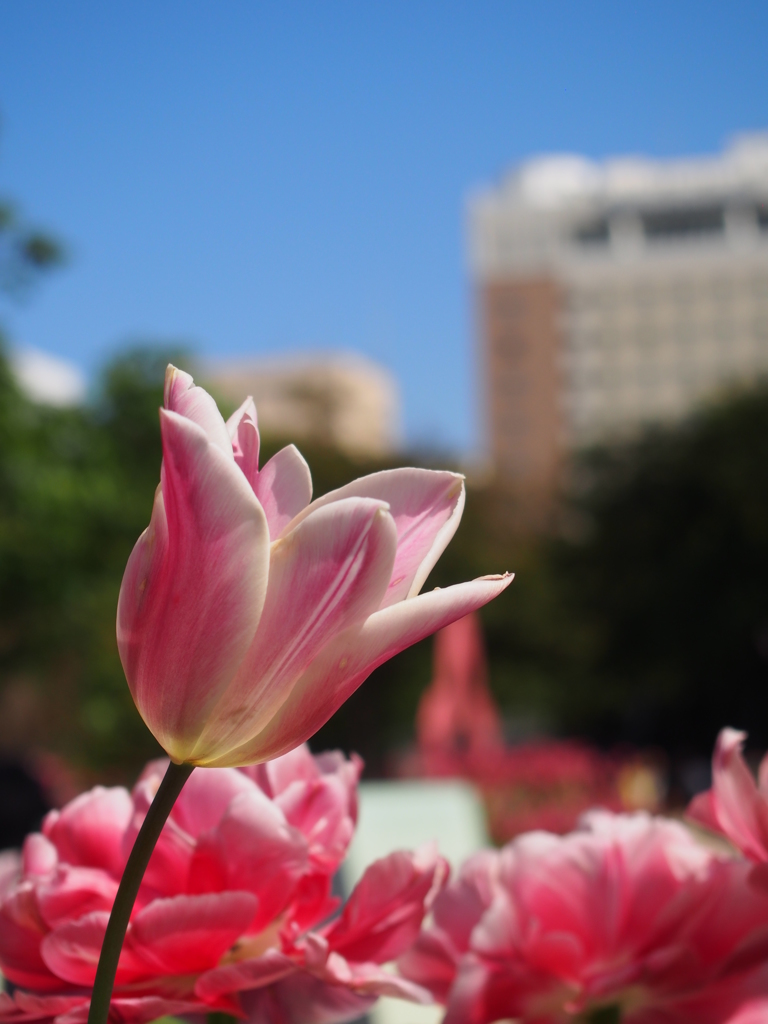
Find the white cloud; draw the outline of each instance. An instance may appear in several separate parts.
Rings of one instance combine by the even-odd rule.
[[[10,357],[12,370],[21,389],[35,402],[54,406],[63,407],[78,405],[84,400],[87,388],[87,381],[81,370],[73,363],[32,347],[25,347],[14,350]]]

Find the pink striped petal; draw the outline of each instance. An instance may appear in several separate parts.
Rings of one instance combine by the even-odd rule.
[[[372,498],[387,502],[397,528],[398,540],[397,554],[389,587],[381,606],[386,607],[419,592],[427,577],[458,527],[464,505],[463,477],[455,473],[414,468],[401,468],[379,472],[360,478],[315,500],[303,514],[308,514],[316,508],[353,496]],[[304,518],[300,514],[296,522]]]
[[[156,501],[150,528],[139,539],[126,568],[118,606],[118,646],[131,691],[144,720],[164,748],[176,761],[186,761],[222,692],[231,682],[254,635],[266,594],[269,555],[268,528],[263,511],[240,470],[213,445],[198,426],[173,412],[161,411],[164,457],[161,494]]]
[[[309,504],[312,494],[311,476],[308,465],[295,446],[290,445],[282,449],[259,470],[259,451],[260,445],[256,409],[252,399],[248,398],[226,423],[232,440],[235,461],[246,477],[265,510],[272,540],[276,539],[291,520]]]
[[[232,443],[235,461],[252,487],[258,476],[259,470],[260,439],[258,429],[256,408],[252,398],[248,397],[234,414],[227,420],[227,427]]]
[[[312,736],[350,696],[376,667],[396,654],[458,618],[483,606],[503,591],[514,578],[510,573],[503,576],[488,576],[444,589],[437,589],[375,612],[361,625],[350,628],[327,645],[294,686],[289,697],[261,733],[230,753],[231,763],[249,763],[250,759],[276,757]]]
[[[252,482],[253,489],[264,509],[269,524],[270,538],[277,539],[288,524],[310,503],[312,495],[312,483],[310,470],[302,455],[294,445],[289,445],[276,453],[265,465]]]
[[[239,428],[245,422],[249,421],[255,426],[257,426],[257,411],[253,398],[249,395],[241,404],[239,408],[227,419],[226,424],[227,430],[234,447],[236,447]]]
[[[246,742],[267,723],[286,699],[297,680],[331,638],[354,623],[363,621],[378,605],[389,580],[395,549],[395,530],[391,517],[381,503],[365,499],[348,499],[317,510],[285,537],[273,544],[266,602],[258,631],[234,681],[211,711],[208,725],[202,731],[198,745],[189,752],[189,759],[208,766],[235,766],[265,759],[254,755],[241,761],[231,756],[232,748]]]
[[[184,975],[202,972],[216,966],[220,958],[248,928],[256,912],[258,901],[252,893],[243,890],[204,895],[182,895],[167,899],[157,899],[139,912],[131,923],[129,942],[132,951],[154,971],[169,975]]]
[[[738,849],[754,862],[768,861],[768,800],[760,791],[741,754],[746,734],[726,727],[719,733],[713,758],[713,780],[711,790],[695,798],[687,812],[689,817],[708,827],[725,834]]]
[[[164,405],[166,409],[175,412],[200,426],[205,432],[209,441],[218,447],[227,455],[232,455],[232,445],[228,430],[213,398],[202,388],[195,385],[191,375],[169,364],[166,372],[164,394]]]

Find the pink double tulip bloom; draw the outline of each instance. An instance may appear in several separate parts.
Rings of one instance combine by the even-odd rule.
[[[207,1012],[224,1011],[258,1024],[329,1024],[361,1016],[381,993],[429,1002],[426,990],[383,969],[382,964],[399,956],[417,936],[423,918],[444,880],[446,867],[435,852],[398,853],[372,864],[339,915],[322,925],[338,907],[330,886],[354,831],[360,763],[332,753],[313,758],[304,745],[268,765],[192,773],[162,833],[141,886],[119,962],[110,1019],[128,1024],[144,1024],[166,1014],[204,1019]],[[133,791],[97,787],[46,818],[42,833],[28,836],[19,862],[0,864],[0,970],[16,991],[0,994],[0,1023],[43,1022],[85,1024],[103,934],[125,861],[164,771],[164,762],[149,764]]]
[[[561,1024],[592,1021],[644,1024],[722,1024],[743,1011],[743,1024],[755,1024],[768,1006],[768,896],[749,885],[749,864],[708,851],[680,824],[644,814],[618,815],[600,811],[587,814],[580,829],[564,837],[542,832],[527,833],[497,852],[489,850],[472,858],[434,904],[433,923],[398,963],[403,975],[428,988],[447,1008],[444,1024],[489,1024],[513,1019],[521,1024]]]
[[[463,480],[457,474],[409,468],[374,473],[313,501],[309,469],[294,445],[286,447],[259,469],[259,437],[254,404],[249,398],[226,424],[211,397],[186,374],[169,366],[162,415],[163,468],[150,523],[129,559],[120,593],[117,627],[119,651],[134,700],[149,728],[174,761],[209,766],[238,766],[275,758],[310,737],[378,665],[439,628],[488,602],[507,586],[512,576],[492,576],[419,595],[427,576],[458,526],[464,502]]]

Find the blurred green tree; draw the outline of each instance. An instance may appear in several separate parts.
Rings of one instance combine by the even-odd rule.
[[[581,464],[582,493],[574,505],[581,518],[582,536],[552,552],[569,620],[589,632],[593,641],[565,720],[600,737],[661,745],[674,755],[709,754],[717,731],[726,724],[747,729],[757,745],[768,745],[768,388],[762,386],[704,408],[682,424],[653,430],[636,441],[592,452]]]

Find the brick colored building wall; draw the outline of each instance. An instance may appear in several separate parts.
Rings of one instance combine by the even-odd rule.
[[[561,328],[562,298],[560,287],[550,276],[533,277],[492,281],[481,286],[480,311],[486,371],[485,401],[491,455],[495,471],[500,481],[531,497],[550,497],[556,488],[561,465],[563,428],[561,406],[562,387],[560,367],[562,348]]]

